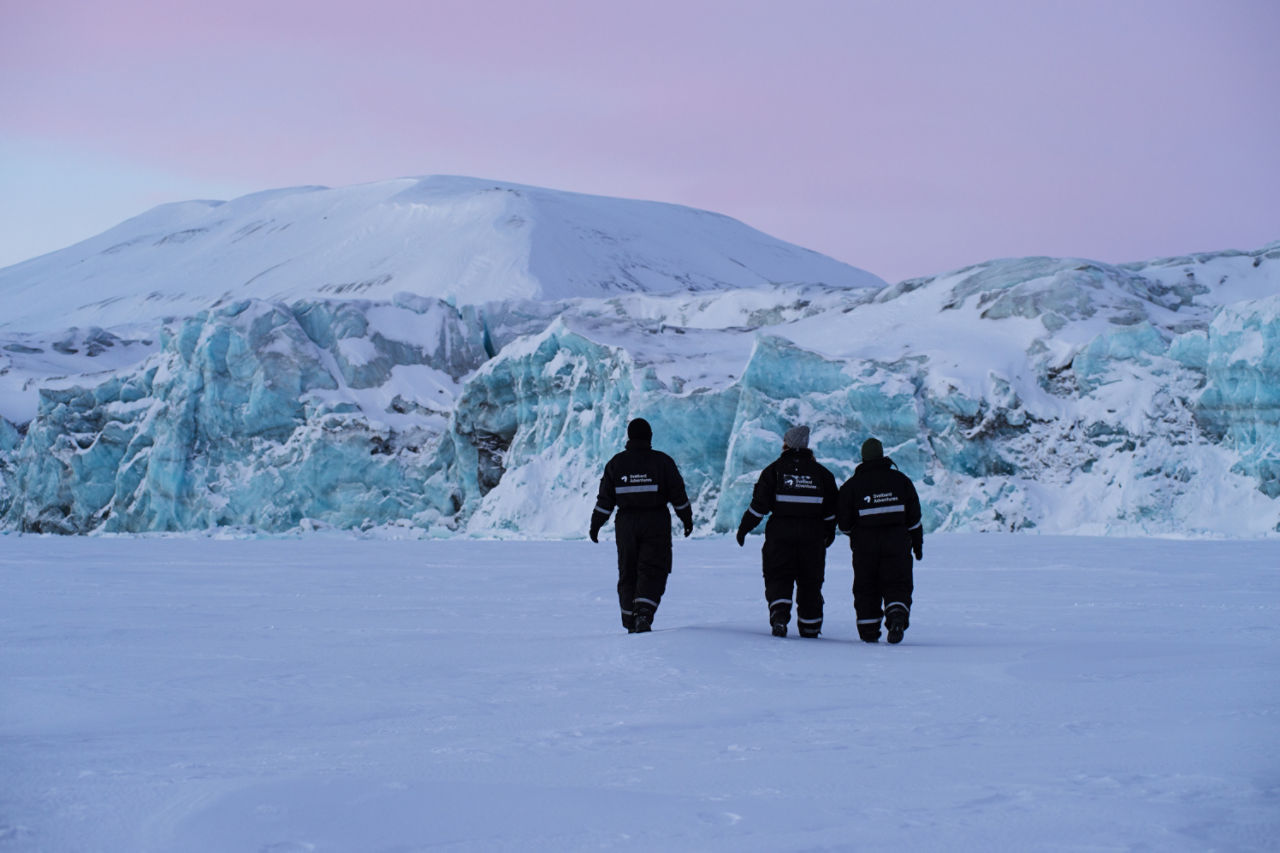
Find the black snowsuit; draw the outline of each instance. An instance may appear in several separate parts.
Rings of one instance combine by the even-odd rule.
[[[895,620],[904,631],[908,624],[913,591],[912,550],[921,557],[923,536],[919,498],[911,480],[887,457],[862,462],[839,490],[838,519],[840,530],[850,536],[854,574],[853,593],[859,635],[864,641],[875,642],[879,639],[882,615],[894,627]]]
[[[617,587],[623,625],[629,632],[636,627],[635,615],[642,612],[648,624],[659,606],[672,565],[672,541],[671,518],[667,508],[669,502],[683,523],[686,537],[692,531],[692,511],[683,480],[674,461],[666,454],[652,449],[649,443],[632,439],[627,442],[625,450],[612,458],[605,467],[591,521],[592,540],[614,509],[618,509],[615,527],[619,577]]]
[[[821,592],[825,574],[825,552],[835,537],[837,490],[835,478],[829,470],[817,462],[809,449],[784,448],[781,456],[763,470],[754,488],[752,500],[742,518],[738,533],[739,542],[766,515],[770,515],[762,552],[762,567],[771,625],[782,625],[781,636],[790,620],[794,587],[798,631],[803,637],[817,637],[822,627],[824,602]]]

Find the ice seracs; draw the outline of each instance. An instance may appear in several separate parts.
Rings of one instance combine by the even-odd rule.
[[[72,265],[56,271],[58,253],[0,272],[0,293],[26,293],[59,276],[72,294],[110,282],[132,318],[159,279],[182,283],[155,302],[180,315],[164,323],[112,326],[113,304],[70,307],[77,330],[41,327],[55,309],[38,306],[0,331],[0,522],[9,529],[67,532],[181,530],[232,526],[275,533],[325,525],[346,529],[394,526],[423,535],[582,537],[601,464],[623,444],[627,420],[643,416],[683,470],[701,533],[733,530],[750,494],[752,476],[773,458],[787,424],[809,423],[815,455],[841,479],[851,474],[861,440],[874,434],[918,486],[927,530],[1259,536],[1280,532],[1280,245],[1121,265],[1056,258],[1006,259],[890,286],[845,265],[775,241],[716,214],[460,179],[416,179],[341,190],[297,190],[153,212],[65,252]],[[379,252],[352,251],[340,276],[317,245],[338,243],[316,203],[331,194],[350,247],[379,245]],[[449,253],[493,260],[497,269],[468,280]],[[426,282],[467,281],[468,300]],[[290,260],[262,270],[268,243]],[[158,220],[174,222],[173,240],[152,239]],[[374,283],[344,290],[326,287],[341,278]]]

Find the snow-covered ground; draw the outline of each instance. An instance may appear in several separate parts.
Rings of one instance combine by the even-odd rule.
[[[653,634],[628,637],[617,624],[612,546],[609,542],[382,541],[322,537],[263,540],[0,537],[0,851],[144,851],[699,850],[1274,850],[1280,834],[1280,542],[1133,540],[942,534],[927,538],[910,632],[900,647],[856,642],[846,548],[830,551],[825,634],[817,641],[768,636],[755,537],[741,550],[729,539],[677,541],[675,570]]]

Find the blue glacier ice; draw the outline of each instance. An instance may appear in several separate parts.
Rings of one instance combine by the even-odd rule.
[[[1197,418],[1207,433],[1239,455],[1238,470],[1258,480],[1260,489],[1271,498],[1280,497],[1280,345],[1280,296],[1227,306],[1213,320],[1207,338],[1206,385],[1196,404]]]
[[[812,427],[811,447],[841,480],[852,473],[862,439],[875,434],[920,488],[927,529],[1178,535],[1275,535],[1280,519],[1280,246],[1257,251],[1208,254],[1120,267],[1072,259],[1032,258],[994,262],[872,291],[803,283],[751,289],[544,300],[515,299],[468,306],[404,293],[391,299],[230,300],[187,318],[173,319],[130,364],[44,382],[33,415],[19,423],[0,421],[0,517],[6,529],[63,533],[234,530],[278,533],[328,527],[426,536],[579,537],[585,533],[602,465],[624,443],[627,420],[644,416],[685,475],[700,536],[735,529],[758,471],[778,454],[783,432],[797,422]],[[72,357],[28,336],[11,345],[10,360]]]
[[[424,511],[451,518],[455,508],[448,498],[430,501],[423,484],[433,469],[416,461],[435,458],[429,451],[438,442],[450,403],[414,397],[451,386],[453,376],[476,368],[486,356],[476,327],[447,305],[415,306],[300,303],[294,306],[248,300],[203,313],[165,328],[159,353],[134,370],[123,372],[96,386],[42,390],[38,413],[20,447],[10,454],[8,521],[21,529],[55,532],[175,531],[233,525],[278,532],[306,524],[340,526],[390,524]],[[389,328],[424,329],[432,334],[429,347],[388,337],[376,328],[378,320]]]

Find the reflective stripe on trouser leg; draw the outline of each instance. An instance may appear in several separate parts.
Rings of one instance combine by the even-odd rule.
[[[638,613],[642,607],[651,613],[656,612],[664,595],[672,565],[671,522],[670,515],[666,511],[633,515],[622,514],[626,517],[625,526],[635,525],[638,535],[636,541],[636,581],[633,607]]]
[[[797,626],[801,636],[809,636],[816,637],[820,633],[823,621],[822,617],[812,618],[801,618],[797,616]]]
[[[824,603],[822,588],[825,577],[825,545],[819,541],[812,547],[805,549],[797,572],[795,597],[796,601],[797,628],[802,636],[815,637],[819,634],[823,623]]]
[[[879,638],[881,632],[880,625],[881,621],[878,617],[874,619],[858,619],[856,625],[858,632],[860,638],[867,641],[873,641]]]
[[[620,571],[617,587],[618,598],[624,626],[630,628],[630,621],[633,616],[633,605],[636,581],[634,571],[630,572]]]
[[[862,541],[854,545],[853,564],[854,575],[852,589],[859,636],[865,641],[874,641],[879,638],[881,621],[883,614],[881,608],[880,575],[877,560]]]
[[[885,609],[884,607],[886,624],[891,625],[897,621],[901,621],[903,629],[907,627],[909,623],[909,616],[910,608],[908,604],[900,601],[894,601],[886,604]]]
[[[785,624],[790,622],[791,614],[791,608],[793,603],[791,599],[777,599],[769,602],[769,615],[771,624],[779,622]]]

